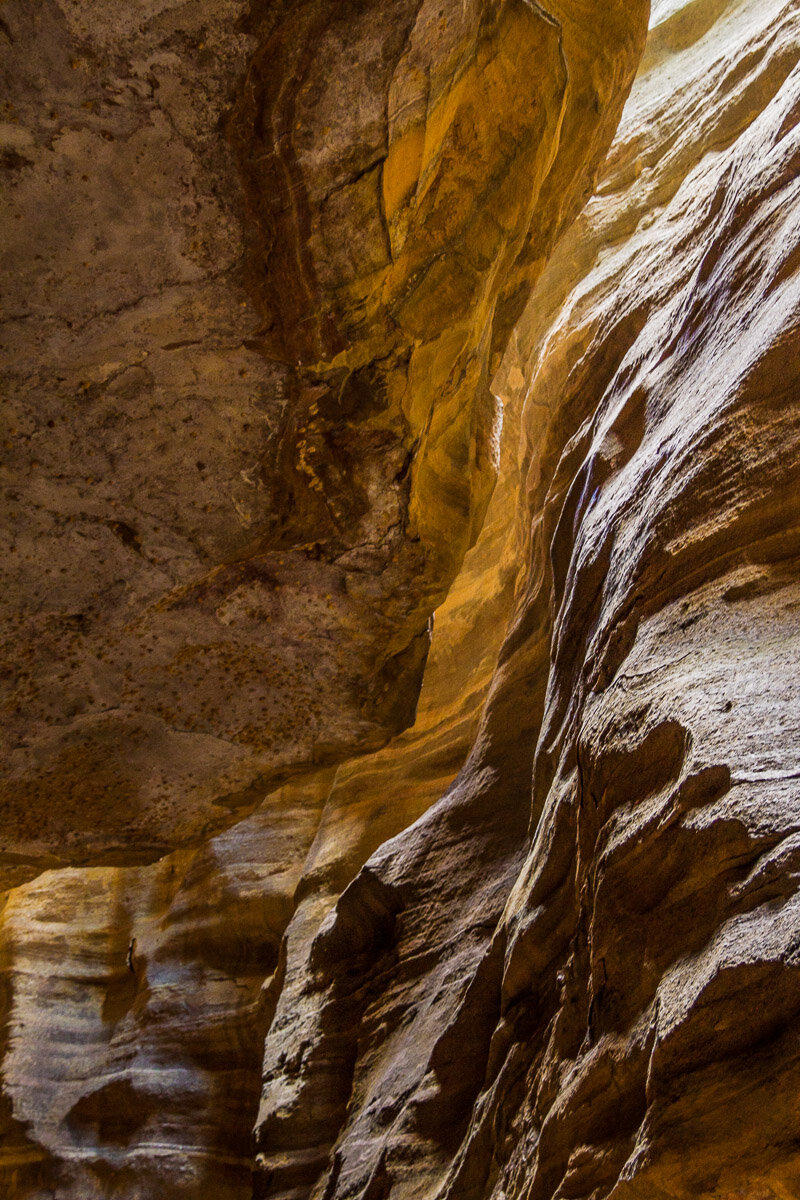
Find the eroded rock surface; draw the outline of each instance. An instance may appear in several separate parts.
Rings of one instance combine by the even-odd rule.
[[[799,1177],[792,1116],[797,1070],[794,1027],[800,1004],[793,849],[797,835],[798,477],[798,301],[800,29],[795,5],[739,3],[658,12],[641,73],[595,196],[548,266],[516,335],[520,359],[505,368],[533,378],[524,411],[526,483],[520,546],[528,565],[474,749],[451,790],[416,824],[378,849],[298,956],[295,982],[269,1033],[259,1126],[261,1196],[513,1198],[795,1196]],[[303,1045],[302,1066],[292,1070],[293,1047]]]
[[[306,888],[324,876],[327,907],[379,842],[425,810],[466,754],[501,634],[515,568],[484,549],[447,601],[454,631],[429,673],[419,724],[404,748],[409,763],[424,742],[428,763],[402,804],[357,814],[358,765],[330,786],[329,771],[307,769],[383,741],[412,718],[428,643],[428,622],[483,524],[499,461],[499,409],[488,383],[513,323],[559,232],[576,214],[612,137],[640,50],[643,23],[611,5],[588,46],[581,5],[465,4],[197,6],[191,11],[153,2],[133,11],[54,3],[5,5],[7,218],[5,343],[9,394],[6,478],[9,513],[5,795],[2,856],[6,884],[67,862],[137,863],[186,844],[154,865],[55,871],[9,893],[4,918],[7,1125],[3,1168],[14,1189],[48,1187],[83,1197],[126,1188],[194,1195],[200,1186],[247,1192],[263,1034],[284,980],[280,963],[264,998],[259,993],[288,919],[307,850]],[[507,544],[517,471],[497,492],[510,506],[486,526],[490,543]],[[210,841],[298,765],[307,776],[273,793],[253,819]],[[498,595],[476,625],[472,589]],[[396,751],[376,771],[397,776]]]
[[[245,172],[243,199],[231,191],[232,230],[249,230],[227,284],[259,317],[242,310],[239,353],[272,404],[255,493],[261,506],[238,543],[236,594],[254,606],[242,641],[303,628],[322,714],[302,736],[319,738],[337,689],[353,666],[376,671],[443,594],[480,523],[499,461],[487,517],[437,617],[414,727],[373,753],[274,789],[253,816],[148,865],[52,870],[7,893],[0,932],[3,1095],[0,1098],[0,1185],[13,1197],[259,1197],[261,1200],[792,1200],[798,1195],[798,666],[800,666],[800,14],[788,0],[660,0],[636,83],[597,180],[591,180],[640,49],[633,10],[580,2],[542,7],[560,24],[560,51],[549,91],[546,30],[520,8],[498,6],[487,25],[471,7],[385,5],[383,19],[404,41],[391,74],[366,6],[327,21],[322,5],[271,6],[239,33],[225,104],[234,104],[224,169],[235,155]],[[543,181],[526,239],[476,282],[474,251],[490,235],[465,195],[496,216],[497,198],[467,174],[462,132],[512,85],[507,119],[517,121],[518,78],[508,64],[535,28],[543,35],[533,85],[543,108],[561,96],[559,149]],[[505,409],[502,439],[483,475],[464,435],[491,428],[495,412],[486,382],[516,320],[511,346],[494,380]],[[340,750],[359,749],[402,722],[396,711],[352,719],[341,703]],[[297,590],[265,635],[254,564],[268,560],[280,587],[292,576]],[[342,61],[346,36],[369,69],[348,83],[364,106],[345,103],[341,70],[314,74],[308,64]],[[347,605],[330,616],[316,590],[328,570],[347,573]],[[479,386],[450,372],[478,331],[468,369],[480,372]],[[229,552],[211,552],[222,596],[231,583]],[[371,239],[379,180],[386,242]],[[399,386],[399,408],[360,402]],[[275,699],[297,720],[288,673]],[[396,447],[403,447],[404,478],[387,490]],[[197,347],[164,351],[197,370]],[[245,130],[258,129],[260,152],[248,159]],[[365,101],[383,90],[391,120]],[[308,70],[307,90],[286,83]]]
[[[498,411],[488,376],[557,234],[575,212],[615,128],[637,54],[637,23],[612,4],[595,33],[592,62],[574,52],[569,21],[524,0],[398,0],[391,4],[204,2],[190,9],[153,0],[132,10],[91,3],[14,3],[2,9],[7,101],[3,136],[6,391],[4,662],[3,854],[9,882],[58,863],[148,861],[251,810],[287,773],[376,747],[412,722],[429,640],[428,623],[480,529],[496,476]],[[580,111],[581,138],[565,136]]]

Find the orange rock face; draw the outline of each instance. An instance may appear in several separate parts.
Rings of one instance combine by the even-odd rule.
[[[654,0],[646,47],[644,5],[585,1],[407,4],[198,5],[192,14],[149,0],[142,20],[89,4],[4,7],[21,101],[1,129],[25,233],[10,264],[32,281],[6,327],[12,378],[16,580],[8,638],[14,678],[0,932],[0,1186],[10,1197],[310,1200],[791,1200],[800,1194],[797,1118],[800,577],[800,14],[791,0]],[[158,194],[145,201],[131,165],[161,163]],[[110,172],[139,199],[110,213]],[[100,231],[82,259],[87,210]],[[46,113],[33,102],[44,86],[58,99]]]
[[[791,1116],[797,1056],[790,1050],[800,994],[793,947],[798,931],[790,863],[796,834],[798,423],[791,397],[798,380],[797,14],[791,5],[656,13],[645,61],[593,200],[558,247],[519,326],[503,373],[507,388],[526,380],[516,602],[473,750],[450,790],[419,821],[377,850],[297,957],[294,979],[268,1036],[259,1131],[262,1196],[535,1198],[790,1196],[799,1186]]]
[[[412,722],[429,640],[429,622],[481,528],[496,476],[498,408],[489,376],[559,230],[571,219],[615,128],[640,48],[644,0],[623,21],[617,2],[600,21],[594,61],[552,14],[523,0],[397,0],[390,4],[202,2],[188,14],[161,0],[113,11],[94,0],[46,3],[33,14],[16,0],[4,9],[9,100],[5,129],[7,311],[4,340],[9,417],[6,480],[10,522],[4,562],[5,747],[0,778],[5,818],[0,854],[9,883],[48,865],[149,862],[244,815],[290,774],[378,747]],[[584,108],[579,140],[563,135]]]

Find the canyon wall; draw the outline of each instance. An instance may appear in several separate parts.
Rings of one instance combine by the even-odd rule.
[[[610,142],[640,53],[645,4],[564,5],[569,20],[523,0],[414,0],[283,3],[150,0],[130,11],[93,0],[8,1],[3,6],[5,305],[7,543],[4,547],[3,865],[9,884],[46,866],[147,862],[233,823],[288,777],[381,745],[412,722],[429,643],[429,623],[483,522],[496,475],[499,410],[488,381],[558,231],[573,217]]]
[[[193,6],[149,5],[147,23],[86,5],[4,6],[12,60],[39,64],[20,94],[59,93],[44,131],[20,103],[3,131],[26,239],[14,260],[25,303],[5,326],[15,383],[12,500],[19,504],[9,644],[14,683],[0,943],[0,1193],[15,1197],[220,1197],[286,1200],[793,1200],[800,1192],[797,1122],[800,916],[797,903],[800,530],[800,10],[788,0],[660,0],[623,118],[619,115],[643,47],[644,5],[520,4],[291,6]],[[169,202],[137,192],[133,163],[157,163]],[[110,245],[83,249],[88,210]],[[113,106],[102,66],[127,98]]]

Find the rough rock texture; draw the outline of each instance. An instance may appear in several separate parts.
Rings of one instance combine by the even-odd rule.
[[[9,1035],[2,1073],[10,1111],[0,1114],[0,1181],[14,1196],[54,1187],[59,1195],[87,1200],[113,1195],[193,1197],[205,1193],[245,1200],[253,1194],[251,1133],[259,1100],[263,1043],[284,978],[278,947],[293,912],[300,876],[319,920],[377,845],[416,818],[444,788],[469,752],[513,593],[512,539],[518,424],[510,404],[505,405],[503,467],[482,534],[437,618],[415,727],[383,751],[278,790],[254,814],[198,851],[180,851],[149,867],[51,871],[11,892],[2,915],[0,962],[8,991],[4,1015]]]
[[[485,386],[497,347],[471,349],[480,387],[449,377],[448,355],[481,329],[496,302],[498,345],[519,314],[529,280],[540,277],[494,384],[505,405],[498,483],[481,533],[437,614],[415,725],[378,752],[286,782],[235,827],[145,865],[52,870],[8,892],[0,921],[0,1026],[5,1038],[0,1116],[0,1186],[12,1197],[217,1197],[310,1200],[794,1200],[800,1193],[797,1129],[800,917],[797,902],[800,562],[800,11],[788,0],[656,1],[644,61],[593,197],[544,265],[558,226],[574,217],[637,54],[634,9],[577,2],[543,6],[563,23],[561,142],[515,266],[499,251],[477,291],[441,247],[480,244],[487,204],[460,138],[486,79],[517,121],[517,83],[504,58],[495,77],[486,45],[504,29],[529,54],[514,5],[485,35],[471,6],[419,16],[388,86],[374,9],[347,7],[347,32],[369,69],[348,94],[388,96],[388,150],[380,170],[374,106],[341,105],[332,94],[343,74],[309,69],[342,53],[343,26],[312,4],[256,12],[231,65],[224,108],[250,63],[226,136],[245,173],[245,200],[227,199],[252,240],[225,284],[238,299],[242,264],[261,326],[241,317],[245,370],[259,370],[271,405],[284,378],[286,407],[274,409],[253,534],[237,533],[236,561],[263,562],[263,536],[298,587],[269,636],[308,634],[321,708],[308,742],[343,714],[325,754],[361,749],[403,722],[401,713],[348,716],[344,681],[352,669],[379,672],[392,640],[436,605],[478,527],[490,485],[464,475],[464,421],[492,420]],[[379,506],[397,444],[408,455],[396,577],[353,555],[360,537],[374,550],[394,518]],[[367,365],[370,396],[407,378],[399,408],[332,410],[328,397]],[[420,140],[446,169],[416,193],[427,218],[415,218],[400,172]],[[396,182],[383,192],[392,265],[366,259],[376,175]],[[175,773],[166,841],[197,833],[198,798]],[[332,562],[347,575],[349,615],[326,616],[317,591]],[[300,726],[310,720],[285,662],[270,696]],[[148,807],[116,855],[141,854],[154,826]],[[309,71],[310,87],[292,94],[268,63]],[[365,619],[367,593],[378,608],[351,660],[351,616]],[[218,454],[221,428],[240,449],[243,435],[213,418],[205,435]],[[415,254],[431,257],[418,289],[405,293]],[[109,849],[81,833],[64,858]],[[198,347],[169,350],[200,380]],[[259,129],[264,153],[248,156],[241,129]],[[311,203],[285,206],[303,170]],[[164,28],[186,30],[186,11],[163,9]],[[384,6],[386,29],[403,30],[401,4]],[[230,551],[208,552],[227,588]],[[210,301],[198,324],[223,315],[231,299]],[[307,759],[296,731],[281,763]],[[413,671],[399,687],[406,717],[414,698]],[[548,96],[543,50],[534,94]],[[452,226],[436,224],[436,187]],[[222,9],[196,10],[211,30]],[[298,274],[282,260],[300,247]],[[313,448],[329,474],[310,471]],[[293,153],[284,154],[292,104]],[[367,474],[376,490],[354,500]]]
[[[528,565],[474,749],[452,788],[424,817],[377,850],[321,923],[297,915],[289,931],[287,981],[267,1043],[258,1135],[261,1197],[541,1200],[618,1197],[790,1197],[800,1192],[795,1102],[798,1066],[794,1022],[800,1010],[796,886],[798,693],[798,444],[800,164],[800,29],[796,4],[740,3],[663,8],[596,196],[545,272],[516,336],[520,359],[506,369],[533,378],[523,414],[526,479],[519,555]]]
[[[412,722],[429,639],[428,624],[481,526],[496,476],[498,410],[488,377],[557,233],[575,213],[614,131],[638,55],[640,14],[606,4],[591,35],[573,29],[586,4],[531,5],[524,0],[396,0],[392,3],[147,3],[113,8],[94,0],[3,5],[5,230],[6,502],[11,519],[5,534],[3,854],[13,882],[29,864],[148,861],[247,812],[289,772],[377,746]]]
[[[51,871],[9,893],[3,915],[5,1094],[2,1172],[13,1190],[38,1187],[83,1197],[117,1191],[247,1194],[263,1038],[284,974],[276,954],[309,849],[308,878],[326,877],[330,904],[376,846],[427,808],[465,757],[507,612],[514,567],[490,549],[477,556],[438,617],[454,629],[430,664],[417,729],[403,745],[407,762],[428,758],[403,803],[353,812],[361,787],[356,763],[335,782],[327,768],[273,791],[255,816],[210,841],[209,833],[249,811],[288,772],[378,744],[412,719],[428,641],[427,622],[483,524],[485,544],[507,542],[513,478],[496,492],[510,509],[483,523],[498,466],[500,409],[487,384],[512,325],[561,228],[576,215],[611,139],[639,56],[643,17],[610,5],[588,39],[581,5],[469,4],[178,6],[153,2],[131,11],[90,4],[4,5],[6,228],[3,338],[10,401],[4,485],[8,512],[5,735],[2,862],[7,885],[67,862],[135,864],[185,844],[153,865]],[[499,596],[474,622],[474,588]],[[399,774],[390,754],[383,778]]]

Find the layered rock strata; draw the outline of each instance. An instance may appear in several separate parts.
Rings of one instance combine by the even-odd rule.
[[[55,870],[7,894],[3,927],[5,1055],[4,1177],[15,1192],[49,1188],[83,1197],[114,1192],[248,1194],[262,1042],[284,975],[277,954],[307,850],[331,902],[377,843],[422,812],[464,758],[499,641],[514,569],[483,550],[447,601],[454,632],[430,665],[419,727],[406,744],[408,762],[427,738],[429,763],[404,805],[364,814],[365,836],[338,837],[359,787],[357,765],[331,786],[325,762],[382,741],[412,718],[428,641],[427,623],[483,523],[499,460],[499,407],[487,384],[514,320],[560,229],[574,217],[612,135],[639,55],[642,27],[611,5],[590,44],[578,27],[579,5],[550,11],[523,3],[376,6],[200,5],[190,14],[155,2],[136,14],[56,4],[4,7],[9,100],[4,128],[11,277],[4,332],[9,374],[7,701],[2,861],[6,885],[66,862],[134,863],[186,845],[152,865]],[[498,599],[480,627],[458,616],[487,565],[498,574]],[[305,779],[274,791],[252,819],[209,841],[298,765]],[[508,541],[506,513],[485,536]],[[512,481],[497,492],[513,506]],[[466,639],[469,664],[455,661]]]
[[[506,369],[533,378],[523,414],[525,484],[519,550],[527,567],[474,747],[452,788],[416,824],[380,847],[320,924],[289,926],[296,971],[268,1036],[259,1126],[260,1197],[565,1199],[612,1197],[789,1197],[800,1186],[792,1098],[796,1091],[795,1025],[800,1006],[794,845],[797,838],[798,624],[798,302],[800,29],[796,5],[678,5],[656,13],[645,62],[593,201],[558,248],[517,331],[518,360]]]
[[[2,918],[4,1056],[0,1177],[12,1196],[257,1196],[274,1200],[470,1200],[785,1199],[800,1192],[795,1123],[798,924],[795,881],[798,703],[798,440],[800,175],[800,16],[787,0],[668,0],[657,4],[641,70],[593,197],[544,265],[554,224],[572,217],[580,199],[562,183],[597,151],[582,117],[594,105],[579,63],[611,87],[597,6],[546,6],[559,21],[569,77],[559,156],[517,270],[542,274],[494,384],[506,407],[499,479],[482,533],[439,612],[415,726],[379,752],[284,785],[234,829],[143,867],[54,870],[8,893]],[[310,23],[319,12],[276,8],[251,30],[249,84],[235,113],[234,148],[248,108],[273,87],[254,43],[321,52]],[[289,359],[279,297],[261,280],[247,296],[262,311],[261,350]],[[281,207],[248,215],[252,272],[277,220],[308,220]],[[279,477],[298,523],[318,521],[297,460]],[[293,343],[295,381],[327,387],[330,375]],[[425,543],[444,581],[464,549],[438,550],[433,505]],[[298,291],[285,307],[324,340],[314,299]],[[495,294],[509,324],[523,297],[510,266]],[[307,244],[316,287],[325,287],[325,233],[322,222]],[[247,202],[277,167],[268,157],[249,177]],[[352,275],[344,277],[333,314],[349,321]],[[295,400],[270,444],[285,457]],[[434,604],[433,573],[408,602]],[[312,87],[307,112],[325,111]]]

